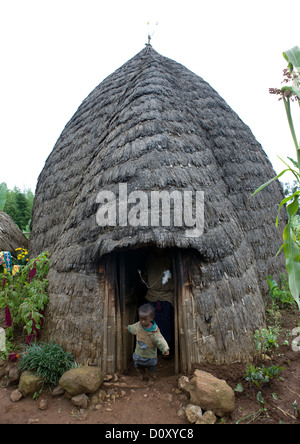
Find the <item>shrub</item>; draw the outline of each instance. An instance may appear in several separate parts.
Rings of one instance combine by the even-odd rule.
[[[284,367],[280,367],[273,365],[268,368],[263,365],[262,367],[256,367],[252,364],[247,367],[246,371],[246,375],[245,380],[251,385],[255,385],[259,390],[262,385],[267,383],[271,380],[275,378],[283,368]]]
[[[28,346],[25,351],[21,356],[19,363],[19,367],[21,371],[28,370],[35,372],[36,374],[44,379],[45,383],[49,383],[53,385],[57,385],[59,380],[63,373],[64,373],[75,366],[74,358],[69,352],[65,352],[61,346],[52,342],[53,343],[42,343],[38,344],[34,343]]]
[[[44,318],[44,311],[49,299],[47,294],[48,280],[44,278],[47,274],[49,266],[49,253],[45,252],[41,254],[36,258],[28,262],[26,255],[26,250],[21,250],[20,256],[20,260],[25,260],[27,264],[21,266],[17,274],[10,273],[6,270],[0,271],[0,308],[5,308],[10,317],[10,322],[6,326],[26,324],[25,325],[28,336],[32,334],[36,335],[40,329]]]
[[[291,307],[295,305],[295,301],[290,291],[287,279],[284,273],[282,273],[281,278],[281,289],[276,280],[272,279],[272,277],[268,276],[267,280],[270,291],[270,295],[272,302],[272,307],[277,304],[281,308]]]
[[[279,328],[277,327],[269,327],[266,329],[256,330],[254,335],[256,348],[259,354],[264,354],[269,351],[273,351],[271,350],[279,347],[277,340],[279,333]]]

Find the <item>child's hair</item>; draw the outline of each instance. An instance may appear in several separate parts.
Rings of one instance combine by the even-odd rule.
[[[138,310],[138,314],[149,315],[153,317],[154,319],[155,311],[155,310],[153,306],[149,304],[143,304],[145,305],[140,306]]]

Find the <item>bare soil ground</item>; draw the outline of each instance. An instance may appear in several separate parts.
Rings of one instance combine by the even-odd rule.
[[[128,375],[119,375],[118,379],[102,387],[106,393],[104,400],[97,399],[98,393],[89,396],[90,403],[87,409],[79,409],[64,395],[57,398],[53,398],[48,388],[44,389],[37,399],[23,398],[17,402],[12,402],[9,395],[17,387],[6,387],[6,377],[0,379],[0,424],[152,424],[156,425],[163,424],[188,424],[187,418],[178,416],[178,411],[189,403],[188,397],[177,388],[178,379],[182,375],[174,375],[174,360],[165,360],[160,357],[158,365],[158,378],[151,387],[144,381],[140,381],[132,367]],[[295,418],[292,404],[296,401],[300,405],[300,352],[296,352],[291,349],[292,333],[293,328],[300,326],[299,312],[288,310],[282,312],[282,329],[279,341],[280,346],[265,365],[269,366],[273,364],[284,367],[280,377],[262,388],[262,396],[265,402],[265,410],[258,415],[252,415],[260,410],[257,400],[257,389],[251,388],[245,380],[245,374],[246,364],[235,364],[224,366],[214,366],[206,365],[198,366],[201,370],[208,371],[218,378],[223,379],[234,389],[238,384],[242,384],[244,389],[242,393],[236,392],[236,408],[232,415],[226,418],[218,418],[217,423],[234,424],[238,422],[244,424],[251,420],[251,424],[300,424],[300,418]],[[41,400],[45,400],[47,405],[46,410],[40,410],[39,405]],[[289,340],[289,345],[283,345],[285,340]]]

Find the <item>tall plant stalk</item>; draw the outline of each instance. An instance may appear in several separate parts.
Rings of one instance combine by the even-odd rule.
[[[292,82],[292,85],[282,87],[281,89],[274,88],[270,88],[270,93],[274,94],[278,94],[283,101],[288,122],[293,141],[296,149],[296,161],[291,159],[293,167],[289,166],[286,162],[282,161],[288,167],[275,177],[258,188],[252,195],[256,194],[275,180],[279,179],[282,175],[289,171],[294,175],[298,183],[300,189],[300,144],[297,138],[291,108],[291,101],[297,101],[300,107],[300,48],[296,46],[283,53],[284,57],[288,63],[288,67],[285,71],[285,83]],[[278,225],[279,213],[282,207],[286,205],[288,218],[288,222],[283,232],[283,244],[284,252],[286,260],[286,266],[289,278],[289,285],[291,293],[297,303],[300,311],[300,249],[294,232],[292,226],[292,221],[299,208],[299,199],[300,191],[296,191],[291,195],[282,200],[279,206],[276,222],[276,226]]]

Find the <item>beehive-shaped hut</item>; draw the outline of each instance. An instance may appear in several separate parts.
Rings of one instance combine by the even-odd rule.
[[[157,53],[149,44],[144,49],[101,83],[83,102],[64,129],[47,161],[38,181],[32,217],[31,254],[36,255],[45,250],[50,251],[49,292],[50,299],[42,339],[55,341],[74,354],[79,362],[100,365],[105,372],[125,370],[130,362],[133,346],[132,338],[123,332],[123,326],[136,321],[136,310],[144,295],[139,272],[155,247],[171,258],[174,289],[175,370],[187,371],[195,363],[206,362],[220,364],[247,360],[253,354],[253,332],[265,324],[264,299],[266,292],[266,277],[270,274],[275,277],[284,270],[282,259],[275,257],[281,242],[282,227],[275,229],[275,220],[282,193],[279,183],[274,183],[258,196],[250,198],[254,190],[275,175],[267,156],[247,126],[209,84],[183,66]],[[152,193],[163,191],[170,197],[169,218],[163,219],[166,209],[160,199],[160,209],[153,209]],[[192,195],[190,219],[184,214],[188,209],[183,200]],[[187,221],[200,221],[195,230]],[[177,211],[182,196],[182,218]]]
[[[0,251],[9,251],[12,255],[17,256],[16,248],[23,248],[28,249],[28,240],[23,233],[18,227],[10,216],[4,212],[0,210]]]

